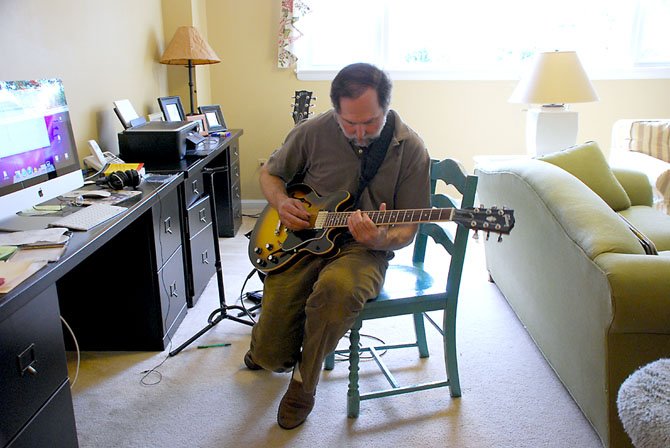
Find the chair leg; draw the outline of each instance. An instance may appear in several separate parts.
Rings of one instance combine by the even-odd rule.
[[[349,418],[357,418],[360,411],[360,396],[358,380],[359,380],[359,348],[360,336],[359,331],[362,325],[362,321],[357,321],[351,329],[349,338],[350,342],[349,353],[349,383],[347,397],[347,414]]]
[[[424,358],[429,357],[429,352],[426,339],[424,318],[422,312],[413,314],[415,330],[416,337],[419,354],[420,358]]]
[[[324,364],[324,370],[334,370],[335,356],[334,352],[326,356]]]
[[[455,397],[461,397],[461,391],[458,370],[455,327],[455,318],[447,325],[445,318],[444,339],[445,360],[447,377],[449,381],[450,396]]]

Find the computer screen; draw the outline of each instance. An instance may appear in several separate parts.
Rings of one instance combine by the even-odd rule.
[[[18,212],[77,188],[83,185],[83,178],[80,167],[67,103],[61,79],[37,79],[39,80],[0,81],[0,219],[8,218]]]

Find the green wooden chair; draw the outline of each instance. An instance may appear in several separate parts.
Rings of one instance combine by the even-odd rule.
[[[334,369],[335,355],[347,354],[350,366],[347,407],[348,416],[352,418],[359,417],[360,401],[447,386],[452,397],[460,397],[461,393],[458,371],[455,333],[457,302],[469,231],[466,227],[458,225],[454,235],[443,225],[430,223],[422,224],[415,240],[411,265],[390,264],[381,295],[366,304],[350,331],[350,346],[348,350],[339,350],[329,355],[325,361],[325,370]],[[424,318],[429,321],[443,336],[447,379],[409,386],[400,386],[381,358],[380,352],[393,349],[417,347],[421,359],[429,356],[425,332]],[[460,208],[471,207],[474,203],[477,181],[475,176],[467,175],[459,163],[451,159],[431,162],[431,178],[432,206],[438,208],[448,208],[457,206],[449,196],[434,193],[439,181],[454,186],[462,195]],[[360,347],[360,330],[365,320],[404,315],[414,315],[416,341],[404,344]],[[391,387],[387,389],[366,393],[359,392],[359,366],[360,354],[368,352],[381,369]],[[430,274],[427,266],[423,266],[429,237],[445,250],[445,256],[431,262],[440,274],[436,276]],[[426,312],[444,310],[442,326],[438,325]]]

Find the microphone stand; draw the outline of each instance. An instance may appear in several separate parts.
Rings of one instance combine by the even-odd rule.
[[[223,275],[218,236],[218,232],[213,181],[214,177],[214,171],[210,177],[210,201],[212,221],[212,229],[214,241],[216,274],[219,293],[219,308],[215,309],[208,317],[208,324],[202,329],[174,350],[168,353],[170,357],[175,356],[185,348],[223,320],[227,319],[250,326],[254,325],[253,321],[248,320],[229,314],[228,310],[238,310],[243,311],[238,316],[245,315],[249,313],[244,307],[236,305],[229,306],[226,304],[223,280]]]

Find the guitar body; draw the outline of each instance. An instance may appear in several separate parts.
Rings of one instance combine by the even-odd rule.
[[[314,228],[317,214],[322,211],[344,211],[351,207],[353,199],[347,191],[340,191],[326,197],[319,196],[312,188],[304,184],[298,184],[288,188],[289,196],[300,200],[311,215],[310,222],[311,228],[298,231],[291,231],[281,224],[277,210],[268,205],[261,214],[251,234],[248,251],[249,257],[255,268],[266,273],[279,272],[292,264],[305,255],[312,254],[323,256],[333,256],[339,252],[337,241],[339,235],[346,231],[346,227],[330,228]]]
[[[311,254],[328,257],[339,253],[338,239],[347,229],[348,218],[353,212],[348,210],[355,202],[347,191],[339,191],[323,198],[310,187],[304,184],[297,184],[288,188],[287,192],[290,197],[300,200],[310,215],[310,228],[298,231],[291,231],[281,224],[278,212],[269,205],[264,209],[250,236],[248,252],[250,260],[256,269],[265,273],[279,272],[306,255]],[[452,221],[471,230],[484,231],[488,240],[489,233],[498,233],[500,241],[503,234],[509,234],[515,223],[513,211],[505,208],[492,207],[488,209],[480,207],[470,207],[463,209],[430,207],[421,209],[365,211],[366,215],[377,225],[390,225],[397,224]]]

